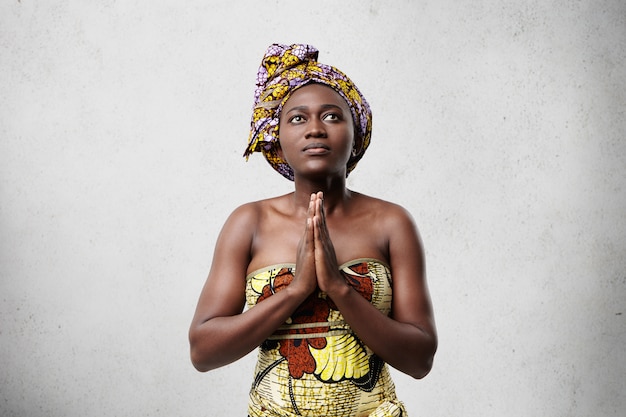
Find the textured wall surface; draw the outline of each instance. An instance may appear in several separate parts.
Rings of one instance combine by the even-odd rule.
[[[210,264],[216,236],[227,215],[241,203],[290,191],[292,184],[273,172],[258,154],[247,163],[241,158],[247,137],[255,74],[263,52],[270,43],[308,42],[320,48],[320,61],[338,66],[353,78],[374,108],[373,145],[349,180],[350,188],[404,205],[416,218],[425,244],[429,279],[441,341],[433,372],[421,381],[394,372],[399,393],[413,416],[622,416],[626,406],[626,70],[626,5],[622,0],[538,1],[286,1],[153,1],[5,0],[0,9],[0,416],[244,416],[255,354],[209,374],[196,373],[188,358],[187,328]]]

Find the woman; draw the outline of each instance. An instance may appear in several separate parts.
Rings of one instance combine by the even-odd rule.
[[[355,85],[340,70],[317,62],[318,50],[308,45],[273,45],[267,50],[258,74],[251,134],[245,156],[260,150],[274,169],[295,183],[294,193],[242,205],[231,214],[218,237],[213,262],[190,328],[191,359],[195,367],[203,372],[231,363],[259,347],[259,356],[249,402],[248,416],[406,416],[403,404],[398,400],[386,364],[419,379],[429,373],[438,341],[424,271],[423,250],[411,216],[397,205],[348,190],[345,179],[368,148],[371,132],[371,109]]]

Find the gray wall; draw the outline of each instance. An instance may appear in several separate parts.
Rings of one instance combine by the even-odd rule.
[[[320,61],[340,67],[354,79],[374,108],[373,145],[349,180],[350,188],[402,204],[415,215],[425,242],[429,278],[441,340],[433,372],[420,382],[394,372],[399,392],[413,416],[621,416],[626,406],[626,197],[626,69],[626,7],[622,1],[323,1],[308,3],[289,1],[6,1],[0,7],[0,416],[244,416],[254,356],[207,374],[196,373],[188,359],[187,328],[210,264],[215,238],[227,215],[240,203],[290,191],[292,184],[273,172],[259,154],[246,163],[241,156],[246,142],[256,69],[269,43],[308,42],[320,48]]]

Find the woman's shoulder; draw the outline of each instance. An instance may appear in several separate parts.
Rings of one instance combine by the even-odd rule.
[[[265,215],[269,212],[279,210],[283,205],[288,195],[278,196],[244,203],[235,208],[231,214],[229,219],[238,220],[256,221],[263,215]]]
[[[411,218],[409,211],[399,204],[394,202],[356,192],[352,192],[355,201],[363,210],[373,214],[381,218],[386,219],[403,218],[401,219]]]

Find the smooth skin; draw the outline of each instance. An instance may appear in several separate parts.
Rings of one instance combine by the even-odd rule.
[[[200,371],[204,372],[232,363],[255,349],[281,326],[311,293],[321,290],[331,298],[357,336],[389,365],[415,378],[422,378],[430,371],[437,346],[437,337],[431,303],[426,281],[423,250],[417,229],[410,214],[398,205],[348,190],[345,183],[347,163],[354,145],[359,143],[349,108],[341,96],[329,87],[312,83],[295,91],[284,105],[279,127],[281,155],[294,170],[295,191],[289,194],[246,204],[236,209],[227,220],[218,238],[209,275],[201,293],[189,333],[192,364]],[[392,313],[389,317],[384,315],[346,283],[339,270],[339,265],[358,258],[375,258],[391,266],[393,285]],[[254,270],[281,263],[296,263],[295,277],[288,287],[245,311],[245,277]]]

